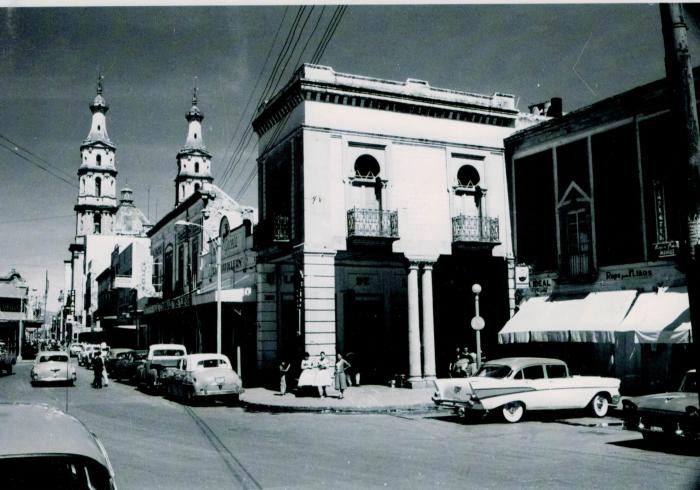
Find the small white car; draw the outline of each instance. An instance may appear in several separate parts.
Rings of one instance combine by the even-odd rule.
[[[241,378],[232,368],[229,358],[225,355],[211,353],[213,354],[191,354],[181,358],[167,386],[168,394],[191,402],[195,399],[210,399],[221,398],[234,402],[238,401],[239,395],[244,391]]]
[[[463,378],[439,379],[435,380],[436,390],[432,398],[437,406],[454,408],[460,415],[476,412],[486,413],[499,410],[505,420],[512,423],[520,421],[526,410],[549,410],[590,408],[594,416],[601,417],[606,416],[610,404],[618,405],[620,397],[619,388],[621,380],[614,378],[591,376],[571,376],[565,362],[556,359],[544,358],[522,358],[496,359],[485,363],[473,377]]]
[[[30,373],[32,386],[38,383],[65,383],[73,385],[77,378],[76,367],[70,363],[70,359],[68,353],[61,351],[40,351],[36,356]]]

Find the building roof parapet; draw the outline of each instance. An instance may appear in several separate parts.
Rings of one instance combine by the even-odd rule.
[[[362,107],[368,107],[400,112],[416,113],[427,116],[466,120],[475,120],[468,117],[455,117],[453,113],[460,113],[469,110],[497,116],[489,120],[484,119],[477,122],[505,126],[512,126],[512,121],[519,113],[515,107],[515,97],[507,94],[497,93],[490,96],[441,88],[431,87],[427,81],[411,79],[401,82],[351,74],[337,73],[331,67],[316,65],[304,64],[295,73],[290,81],[270,100],[263,103],[258,109],[253,125],[258,134],[263,133],[280,118],[280,113],[287,113],[305,99],[311,99],[308,92],[321,92],[332,93],[334,97],[314,98],[326,102],[356,105],[357,100],[348,101],[348,98],[361,98],[382,99],[393,103],[380,104],[376,107],[371,104],[359,103]],[[407,106],[425,107],[415,110]]]

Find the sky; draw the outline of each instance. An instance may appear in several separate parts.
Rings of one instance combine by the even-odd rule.
[[[571,111],[664,76],[663,44],[658,4],[584,4],[476,5],[472,4],[348,5],[330,38],[324,37],[337,11],[337,5],[309,4],[305,5],[223,6],[8,8],[0,1],[0,276],[14,268],[43,294],[45,271],[49,276],[48,310],[56,311],[63,282],[63,261],[69,258],[68,247],[74,238],[80,144],[88,133],[98,71],[104,76],[104,96],[111,108],[107,114],[107,130],[117,149],[118,190],[126,186],[134,190],[135,203],[154,223],[174,206],[177,151],[184,145],[193,85],[196,76],[200,109],[204,112],[203,139],[211,154],[214,182],[242,204],[257,206],[256,137],[246,139],[257,104],[282,87],[301,63],[314,61],[342,72],[400,81],[410,78],[428,81],[431,86],[489,95],[497,92],[516,95],[519,110],[554,97],[562,97],[565,111]],[[691,63],[700,57],[700,37],[695,6],[686,6]]]

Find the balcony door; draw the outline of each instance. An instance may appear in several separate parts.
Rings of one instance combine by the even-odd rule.
[[[566,259],[570,276],[580,276],[588,274],[591,270],[590,263],[591,241],[590,236],[590,213],[586,206],[567,211],[565,219],[566,227]]]

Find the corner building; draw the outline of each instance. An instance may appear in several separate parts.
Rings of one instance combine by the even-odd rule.
[[[313,356],[352,352],[363,383],[384,383],[394,378],[417,387],[446,372],[457,346],[475,347],[475,334],[468,325],[475,312],[472,284],[481,283],[480,312],[488,324],[481,337],[485,347],[496,342],[496,332],[509,317],[514,304],[512,257],[504,159],[503,140],[517,129],[545,118],[518,113],[513,96],[500,94],[488,96],[435,88],[420,79],[397,82],[339,73],[325,66],[303,65],[281,91],[260,108],[252,125],[259,137],[258,181],[260,222],[254,233],[257,253],[258,366],[271,368],[278,359],[300,360],[306,350]]]

